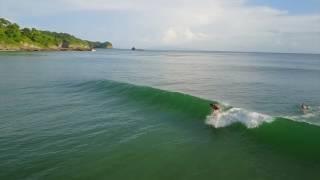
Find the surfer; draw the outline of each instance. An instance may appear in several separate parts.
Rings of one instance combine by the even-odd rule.
[[[304,103],[302,103],[300,107],[300,108],[303,113],[307,113],[310,109],[310,107]]]
[[[210,107],[212,108],[212,111],[214,115],[218,115],[221,111],[221,109],[219,105],[220,104],[216,104],[210,103]]]

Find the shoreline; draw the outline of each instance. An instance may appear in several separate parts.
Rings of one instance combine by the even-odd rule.
[[[58,49],[0,49],[0,52],[50,52],[67,51],[92,51],[92,49],[90,48],[83,48],[85,49],[77,48],[60,48]]]

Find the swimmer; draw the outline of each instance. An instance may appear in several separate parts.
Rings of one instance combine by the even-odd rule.
[[[302,103],[300,107],[300,110],[304,113],[306,114],[306,112],[307,114],[310,109],[310,107],[304,103]]]

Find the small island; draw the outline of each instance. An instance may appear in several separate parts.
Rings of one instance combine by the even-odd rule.
[[[61,33],[46,31],[39,30],[34,28],[26,28],[20,29],[19,25],[15,23],[12,23],[4,18],[0,18],[0,51],[90,51],[96,48],[113,48],[112,44],[109,42],[94,42],[81,39],[69,34],[65,33]]]

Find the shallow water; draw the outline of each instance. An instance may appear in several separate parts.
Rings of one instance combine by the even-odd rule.
[[[318,179],[320,166],[320,126],[320,78],[320,55],[304,54],[238,53],[226,52],[130,51],[120,50],[99,50],[95,52],[53,52],[21,53],[13,52],[0,54],[0,162],[0,179],[153,179],[286,179]],[[224,105],[224,114],[217,125],[215,121],[206,125],[211,119],[208,105],[210,101],[218,102]],[[298,109],[300,102],[305,102],[312,107],[312,112],[303,115]]]

